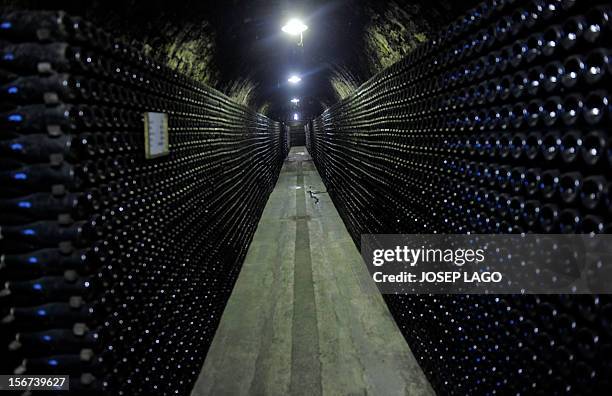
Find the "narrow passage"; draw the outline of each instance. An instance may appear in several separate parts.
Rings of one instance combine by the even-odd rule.
[[[260,221],[243,267],[191,396],[212,395],[366,395],[432,395],[433,391],[396,325],[380,295],[364,292],[362,283],[367,271],[305,148],[293,147],[286,161]]]

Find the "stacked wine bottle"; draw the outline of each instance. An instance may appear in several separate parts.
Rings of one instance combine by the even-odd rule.
[[[307,145],[328,190],[357,245],[362,233],[609,233],[612,229],[612,120],[612,12],[609,2],[594,0],[487,0],[461,17],[426,44],[361,86],[356,93],[327,110],[307,126]],[[390,309],[435,389],[442,395],[609,394],[612,367],[612,299],[606,296],[420,296],[386,296]]]
[[[123,395],[188,394],[196,379],[262,211],[288,150],[288,132],[285,127],[236,103],[219,92],[179,74],[87,22],[60,12],[5,11],[0,18],[0,130],[0,281],[0,330],[2,374],[69,374],[71,392]],[[146,159],[144,115],[151,111],[168,115],[169,155]]]

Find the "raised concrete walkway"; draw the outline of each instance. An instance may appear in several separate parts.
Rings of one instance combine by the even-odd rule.
[[[391,316],[380,294],[364,291],[363,282],[368,276],[366,267],[325,189],[320,177],[304,147],[293,147],[284,165],[280,177],[264,211],[237,282],[223,315],[200,375],[191,396],[221,395],[434,395],[433,391]]]

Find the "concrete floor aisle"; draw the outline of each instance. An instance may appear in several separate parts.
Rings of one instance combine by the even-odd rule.
[[[362,283],[367,271],[354,244],[328,195],[317,171],[304,147],[293,147],[284,165],[276,186],[269,199],[236,284],[225,310],[200,375],[191,396],[216,395],[433,395],[433,391],[391,316],[380,294],[364,292]]]

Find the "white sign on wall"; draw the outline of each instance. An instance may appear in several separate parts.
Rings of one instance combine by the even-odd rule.
[[[168,115],[165,113],[148,112],[144,113],[145,153],[147,159],[155,158],[169,154],[168,122]]]

